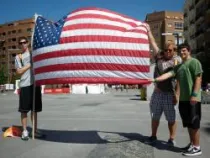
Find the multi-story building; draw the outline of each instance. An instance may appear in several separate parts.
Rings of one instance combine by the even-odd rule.
[[[176,44],[181,44],[179,43],[183,42],[183,35],[182,37],[183,31],[183,13],[181,12],[164,11],[156,12],[156,11],[152,13],[146,15],[146,17],[145,21],[149,24],[154,37],[159,47],[159,48],[163,49],[166,42],[172,42]],[[163,34],[166,33],[165,35]]]
[[[16,54],[20,52],[19,46],[18,43],[18,38],[22,36],[24,36],[26,37],[31,41],[32,30],[34,26],[34,19],[32,18],[28,19],[16,21],[15,21],[3,24],[0,25],[0,68],[3,67],[7,70],[6,76],[7,74],[8,78],[8,82],[11,82],[11,80],[15,73],[15,58]]]
[[[204,84],[209,83],[210,83],[210,75],[209,77],[210,71],[210,63],[209,65],[210,57],[210,0],[185,0],[184,9],[184,36],[190,45],[192,49],[192,55],[199,59],[201,62],[204,70],[203,79]]]

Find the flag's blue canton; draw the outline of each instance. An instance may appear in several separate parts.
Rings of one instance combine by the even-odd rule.
[[[65,22],[66,17],[62,18],[62,19],[55,23],[54,23],[51,21],[47,20],[44,18],[40,16],[36,19],[35,30],[33,40],[33,49],[36,50],[36,49],[52,45],[58,44],[59,42],[60,36],[63,26]]]

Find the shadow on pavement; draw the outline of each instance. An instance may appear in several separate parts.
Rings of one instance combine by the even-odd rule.
[[[143,101],[147,101],[147,99],[145,98],[141,98],[141,96],[139,95],[133,95],[136,97],[128,99],[130,100]]]
[[[144,136],[138,133],[122,133],[118,132],[100,131],[68,131],[56,130],[52,130],[40,129],[41,132],[46,135],[46,137],[42,139],[43,138],[37,138],[37,139],[45,141],[59,142],[62,143],[69,143],[88,144],[103,144],[112,143],[112,144],[116,143],[120,143],[134,141],[138,141],[146,145],[156,148],[160,150],[166,150],[174,152],[181,152],[179,147],[170,147],[166,144],[167,142],[160,140],[159,140],[154,144],[149,144],[145,141],[149,138],[148,136]],[[104,137],[101,137],[100,134],[104,134]],[[112,136],[112,134],[114,135],[116,136]]]
[[[99,131],[68,131],[56,130],[38,129],[47,137],[41,138],[37,138],[35,139],[46,141],[56,142],[65,143],[69,143],[88,144],[102,144],[113,143],[111,144],[118,143],[129,142],[134,141],[138,141],[146,145],[156,148],[160,150],[166,150],[174,152],[181,152],[179,147],[171,147],[167,145],[167,142],[161,140],[157,140],[155,144],[151,144],[147,143],[147,141],[149,137],[138,133],[123,133],[119,132]],[[3,127],[1,131],[5,131],[8,127]],[[31,133],[32,130],[29,126],[28,129]],[[210,128],[206,129],[210,134]],[[102,138],[100,135],[101,133],[103,136]],[[19,126],[18,126],[18,127],[22,128]]]
[[[206,133],[210,135],[210,123],[207,123],[205,127],[202,127],[202,130]]]
[[[145,136],[138,133],[123,133],[113,132],[99,131],[101,132],[108,133],[117,134],[126,138],[127,138],[129,139],[124,141],[135,141],[133,140],[139,141],[144,144],[147,145],[151,146],[160,150],[166,150],[174,152],[180,153],[181,151],[179,147],[172,147],[168,146],[166,141],[159,140],[155,141],[157,142],[152,144],[147,143],[147,141],[149,138],[149,136]],[[114,142],[117,143],[119,142]]]
[[[62,143],[70,143],[87,144],[100,144],[107,143],[109,142],[103,139],[99,136],[97,131],[70,131],[64,130],[66,131],[58,130],[54,130],[38,129],[47,137],[41,138],[35,138],[37,139],[45,141],[59,142]],[[31,128],[28,129],[31,131]]]

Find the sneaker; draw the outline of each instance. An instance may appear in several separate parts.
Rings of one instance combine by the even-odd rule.
[[[190,143],[185,147],[179,149],[184,152],[187,151],[191,150],[193,147],[194,146]]]
[[[192,149],[182,153],[184,156],[197,156],[202,154],[202,153],[201,149],[199,149],[195,147],[192,147],[194,148],[190,148]]]
[[[27,130],[24,130],[22,133],[21,139],[27,141],[29,139],[29,135]]]
[[[176,144],[175,140],[173,139],[169,139],[167,143],[168,146],[174,147]]]
[[[150,136],[146,142],[146,143],[151,144],[155,143],[157,141],[157,137],[155,136]]]

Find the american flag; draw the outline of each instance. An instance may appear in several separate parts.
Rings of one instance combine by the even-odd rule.
[[[40,85],[51,84],[76,83],[99,83],[122,84],[143,84],[148,83],[148,78],[150,78],[150,61],[148,35],[145,27],[145,23],[115,12],[104,9],[94,8],[83,8],[72,12],[57,22],[53,22],[44,18],[41,16],[37,16],[35,26],[33,37],[33,65],[36,84]]]

